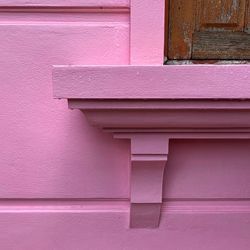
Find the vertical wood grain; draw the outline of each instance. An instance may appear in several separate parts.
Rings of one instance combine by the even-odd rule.
[[[168,45],[169,29],[169,0],[166,0],[165,3],[165,35],[164,54],[166,58],[168,55],[167,56],[168,52]]]
[[[250,0],[247,0],[246,3],[246,7],[245,18],[245,22],[244,31],[249,34],[250,34]]]
[[[250,14],[249,7],[249,0],[223,0],[219,1],[215,0],[193,0],[189,1],[181,0],[170,0],[169,29],[168,58],[171,59],[185,60],[189,59],[214,60],[241,60],[250,59],[249,52],[249,37],[245,34],[249,34],[249,18]]]
[[[195,25],[195,18],[196,0],[170,0],[169,21],[169,42],[168,55],[169,59],[191,59],[192,43],[192,35],[194,31]]]
[[[196,17],[196,31],[211,29],[211,31],[215,29],[218,31],[219,29],[222,30],[243,31],[244,25],[245,14],[246,6],[246,0],[220,0],[222,1],[214,0],[197,0]]]

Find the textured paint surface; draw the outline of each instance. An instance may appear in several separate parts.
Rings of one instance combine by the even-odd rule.
[[[153,249],[162,250],[168,249],[173,250],[225,250],[233,250],[237,249],[244,250],[249,250],[250,246],[249,236],[250,224],[249,215],[250,217],[249,203],[241,203],[237,206],[232,206],[232,203],[217,204],[216,208],[209,202],[205,203],[189,203],[182,202],[178,204],[167,203],[163,209],[162,222],[159,229],[155,230],[149,229],[145,230],[135,229],[129,229],[125,227],[128,217],[128,205],[122,206],[117,205],[105,210],[101,209],[89,208],[83,205],[75,209],[61,212],[57,211],[53,212],[39,211],[41,212],[28,213],[20,211],[4,211],[0,213],[1,230],[0,239],[1,249],[8,250],[18,249],[19,250],[46,250],[50,249],[57,250],[98,250],[109,249],[116,250],[120,249],[127,250],[136,250],[140,249],[151,250]],[[8,234],[4,233],[7,229]]]
[[[106,17],[99,14],[92,13],[92,20],[89,22],[89,13],[83,14],[82,20],[77,22],[60,20],[51,22],[47,19],[38,21],[30,19],[25,21],[18,21],[15,14],[9,15],[9,20],[0,22],[0,32],[1,36],[0,47],[0,83],[0,114],[1,118],[0,129],[1,146],[0,169],[0,197],[5,198],[83,198],[128,197],[128,151],[126,142],[114,141],[111,135],[105,134],[90,126],[81,112],[73,112],[67,109],[66,101],[53,100],[51,74],[52,64],[128,64],[129,24],[125,21],[120,21],[120,16],[125,14],[117,14],[117,21],[106,22]],[[83,22],[86,15],[87,22]],[[109,147],[105,145],[112,143]],[[75,14],[71,16],[73,20]]]
[[[69,67],[65,66],[55,66],[53,76],[54,84],[54,95],[59,98],[86,98],[99,99],[103,98],[110,99],[134,99],[138,98],[149,99],[201,99],[199,98],[208,99],[216,98],[225,99],[248,99],[250,91],[250,65],[186,65],[152,66],[104,66],[100,67],[84,66],[75,66],[73,65]]]
[[[133,65],[162,65],[164,60],[164,21],[164,14],[165,0],[131,0],[131,33],[130,54],[131,58],[130,63]],[[154,34],[152,34],[152,30],[154,30]]]
[[[117,65],[130,63],[129,13],[109,13],[90,11],[80,14],[60,10],[61,14],[39,10],[35,13],[33,9],[10,13],[0,12],[0,138],[0,250],[139,250],[165,249],[176,250],[249,250],[250,210],[249,152],[250,148],[250,140],[216,141],[171,140],[169,149],[170,155],[166,170],[163,194],[166,201],[163,210],[160,228],[156,230],[128,230],[129,213],[129,142],[115,139],[88,124],[82,112],[68,110],[66,102],[52,99],[52,64]],[[91,6],[128,7],[128,1],[65,1],[19,0],[12,1],[2,0],[0,6],[70,6],[92,4]],[[157,65],[160,53],[155,46],[154,61]],[[145,58],[150,59],[151,51],[145,51]],[[143,41],[143,37],[137,37],[138,43]]]

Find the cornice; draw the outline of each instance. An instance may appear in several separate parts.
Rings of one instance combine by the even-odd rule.
[[[53,74],[54,94],[55,98],[63,98],[68,99],[69,109],[80,109],[92,124],[108,132],[112,133],[116,139],[129,139],[131,143],[131,195],[130,228],[158,227],[159,223],[162,200],[163,173],[168,160],[168,145],[170,139],[250,139],[250,67],[245,65],[237,66],[233,65],[199,66],[187,66],[55,66]]]

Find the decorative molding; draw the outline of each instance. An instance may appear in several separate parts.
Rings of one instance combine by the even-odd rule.
[[[62,0],[52,0],[54,1],[48,0],[42,0],[44,1],[38,0],[1,0],[0,7],[117,7],[129,7],[130,5],[129,0],[83,0],[85,1],[79,0],[66,0],[68,1]]]
[[[82,110],[92,124],[101,128],[108,132],[113,133],[116,139],[131,139],[131,185],[130,228],[158,228],[162,203],[162,195],[163,175],[168,156],[168,144],[170,139],[250,139],[250,101],[239,97],[249,98],[249,70],[248,66],[132,66],[112,67],[86,66],[56,66],[53,75],[55,98],[68,98],[69,108]],[[217,95],[221,99],[214,99]]]
[[[87,66],[55,66],[54,71],[54,93],[57,98],[88,99],[166,99],[249,99],[250,87],[250,65],[180,65],[158,66]],[[81,87],[84,83],[84,89]]]

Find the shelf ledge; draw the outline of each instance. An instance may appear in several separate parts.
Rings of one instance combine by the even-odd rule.
[[[131,175],[130,179],[131,187],[130,228],[155,228],[159,226],[162,201],[163,174],[167,163],[169,139],[250,139],[250,65],[208,65],[204,66],[190,65],[183,66],[55,66],[53,72],[54,97],[68,99],[69,109],[80,109],[92,124],[101,128],[107,132],[113,133],[114,137],[118,139],[129,139],[131,143]]]

